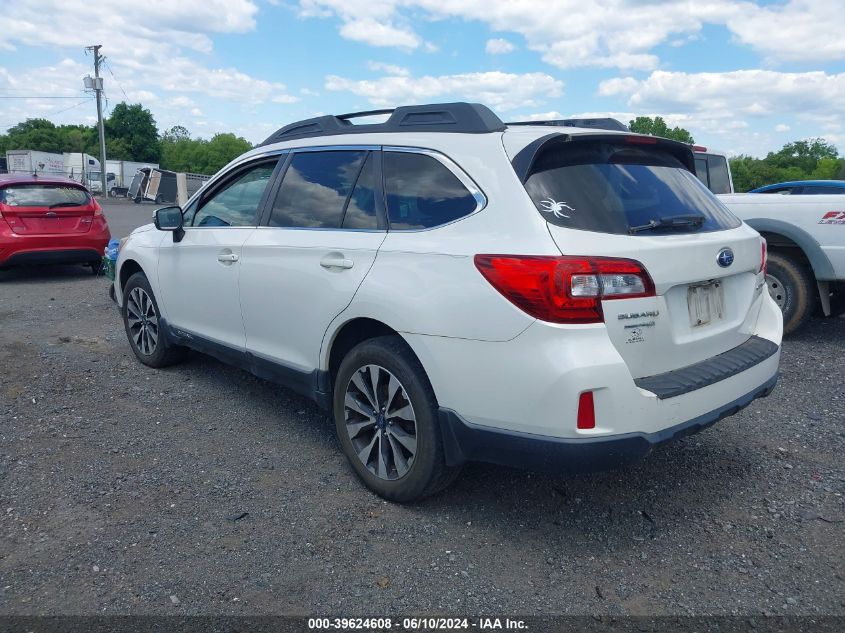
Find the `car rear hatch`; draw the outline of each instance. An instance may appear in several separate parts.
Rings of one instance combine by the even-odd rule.
[[[99,207],[85,189],[68,184],[56,183],[24,183],[22,184],[11,184],[0,190],[0,212],[14,233],[27,236],[44,235],[79,234],[88,232],[92,225],[93,218]]]
[[[685,367],[733,349],[751,338],[762,289],[762,239],[728,211],[695,176],[691,149],[679,143],[632,135],[596,135],[570,136],[562,134],[536,149],[531,162],[513,162],[534,204],[546,220],[551,235],[563,255],[583,257],[597,267],[609,260],[609,275],[597,275],[602,316],[612,342],[636,379]],[[633,260],[642,266],[643,287],[625,288],[636,276],[624,279],[613,266],[613,259]],[[619,284],[619,293],[612,291],[613,284]]]

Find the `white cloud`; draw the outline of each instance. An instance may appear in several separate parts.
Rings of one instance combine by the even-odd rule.
[[[365,98],[376,106],[391,106],[450,98],[481,102],[503,111],[521,107],[533,107],[549,98],[559,97],[563,90],[563,82],[543,73],[516,74],[499,72],[479,72],[439,76],[386,76],[371,80],[354,80],[332,75],[326,78],[325,88],[334,91],[347,91]]]
[[[509,41],[501,38],[487,40],[485,47],[485,51],[489,54],[493,55],[506,54],[514,51],[516,47]]]
[[[775,131],[779,133],[788,132],[791,128],[789,125],[781,123],[782,124],[777,124],[775,127]]]
[[[410,75],[409,69],[392,64],[379,62],[369,61],[367,64],[367,68],[375,72],[381,72],[388,75],[399,76],[406,76]]]
[[[845,39],[842,35],[842,26],[845,22],[845,3],[840,0],[791,0],[786,3],[760,6],[747,2],[739,2],[726,24],[739,42],[750,46],[772,61],[801,62],[814,62],[840,60],[845,58]]]
[[[209,67],[203,56],[212,51],[211,33],[245,33],[255,28],[256,3],[251,0],[150,0],[140,3],[126,3],[119,0],[102,0],[94,6],[81,0],[19,0],[13,3],[0,3],[0,47],[20,44],[80,50],[92,42],[102,43],[108,64],[104,72],[106,91],[111,100],[122,99],[124,90],[130,99],[152,104],[159,98],[152,90],[178,93],[173,98],[162,97],[162,107],[191,107],[183,93],[188,92],[237,101],[291,103],[296,99],[285,95],[285,85],[254,77],[237,69]],[[92,65],[79,65],[66,70],[68,82],[81,84],[81,77],[92,72]],[[16,68],[16,74],[27,75],[36,71]],[[31,84],[52,91],[48,84]],[[186,52],[200,55],[188,57]]]
[[[831,75],[821,71],[798,73],[788,73],[766,70],[739,70],[719,73],[692,73],[656,71],[645,79],[620,78],[603,81],[599,85],[598,94],[602,96],[618,96],[626,98],[628,105],[637,110],[676,111],[699,113],[718,118],[729,118],[739,113],[755,116],[778,114],[791,114],[799,117],[831,116],[840,118],[845,117],[845,73]]]
[[[340,17],[342,36],[378,46],[418,47],[421,41],[410,25],[420,18],[432,20],[451,18],[481,22],[494,30],[519,34],[526,40],[528,48],[541,54],[543,60],[560,68],[591,67],[611,67],[634,70],[654,70],[661,64],[653,50],[660,45],[679,46],[698,37],[706,24],[725,26],[740,43],[751,47],[773,62],[836,60],[845,59],[845,39],[841,35],[841,26],[845,21],[845,3],[840,0],[790,0],[776,4],[759,4],[746,0],[701,0],[693,3],[662,0],[558,0],[538,6],[534,0],[333,0],[300,0],[300,15],[304,17]]]
[[[397,47],[414,49],[420,46],[421,40],[413,31],[387,23],[383,23],[367,17],[346,22],[340,29],[341,36],[347,39],[360,42],[379,47]]]

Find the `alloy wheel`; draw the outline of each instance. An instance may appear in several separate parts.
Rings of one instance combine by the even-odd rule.
[[[346,388],[344,409],[347,433],[358,458],[371,473],[381,479],[396,480],[407,474],[411,467],[417,451],[416,419],[413,406],[404,387],[390,371],[378,365],[369,364],[359,368],[353,374]]]
[[[137,349],[146,356],[154,355],[158,343],[159,331],[158,316],[152,300],[148,293],[141,287],[135,287],[130,291],[127,301],[127,320],[131,338]]]

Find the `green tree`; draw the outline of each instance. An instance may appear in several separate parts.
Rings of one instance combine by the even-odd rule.
[[[652,117],[639,116],[629,122],[629,127],[632,132],[667,138],[690,144],[694,144],[694,139],[690,133],[686,129],[679,127],[670,128],[662,117]]]
[[[110,117],[105,120],[105,129],[106,137],[113,141],[119,140],[123,143],[119,147],[128,154],[125,159],[144,162],[159,162],[161,149],[156,124],[151,112],[139,104],[129,105],[122,102],[115,106]]]
[[[166,169],[205,174],[213,174],[233,159],[247,151],[252,147],[248,141],[231,133],[216,134],[211,140],[197,139],[192,139],[188,130],[181,126],[177,126],[168,130],[162,135],[161,148],[161,166]]]
[[[777,167],[786,168],[796,167],[808,174],[815,169],[820,160],[827,158],[838,159],[838,152],[834,146],[820,137],[788,143],[778,152],[768,154],[767,160]]]

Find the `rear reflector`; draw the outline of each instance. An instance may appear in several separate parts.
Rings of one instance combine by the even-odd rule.
[[[577,417],[577,429],[591,429],[595,428],[595,418],[594,399],[592,390],[580,393]]]
[[[758,272],[761,272],[765,275],[767,272],[767,243],[766,239],[761,237],[761,263],[760,268]]]
[[[617,258],[561,256],[476,255],[474,259],[476,267],[492,286],[515,305],[531,316],[548,322],[582,324],[603,322],[601,300],[655,296],[654,284],[642,264],[634,260]]]

